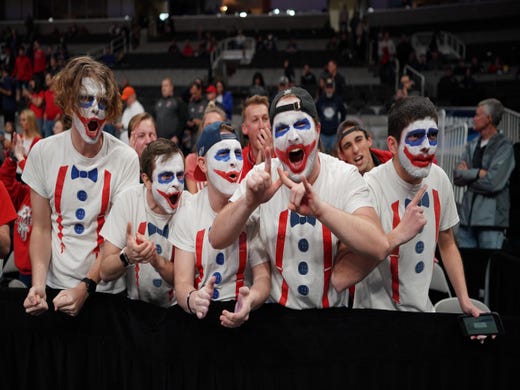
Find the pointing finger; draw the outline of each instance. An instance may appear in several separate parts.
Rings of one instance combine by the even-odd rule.
[[[424,184],[415,195],[411,202],[411,204],[416,205],[418,205],[427,189],[427,185],[425,184]]]

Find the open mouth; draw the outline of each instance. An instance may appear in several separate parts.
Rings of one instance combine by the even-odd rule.
[[[95,132],[99,127],[98,121],[92,120],[87,123],[87,127],[90,132]]]
[[[182,193],[180,192],[166,193],[158,190],[159,194],[165,198],[172,209],[176,209],[178,206],[179,201]]]
[[[219,175],[219,176],[223,178],[227,181],[231,183],[237,183],[238,181],[240,176],[240,172],[238,171],[230,171],[226,172],[218,170],[215,170],[215,173]]]

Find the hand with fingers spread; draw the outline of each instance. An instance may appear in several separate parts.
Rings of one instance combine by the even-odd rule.
[[[33,315],[39,315],[43,313],[48,310],[48,305],[46,299],[46,295],[45,286],[37,287],[39,286],[32,286],[30,289],[28,294],[24,301],[24,306],[26,310],[26,313]]]
[[[233,312],[224,309],[220,317],[221,325],[225,327],[231,328],[240,327],[243,323],[249,319],[249,314],[251,310],[251,300],[250,289],[245,286],[241,286],[239,292],[236,304]]]
[[[190,294],[189,299],[188,309],[193,313],[200,319],[202,319],[207,315],[213,294],[216,277],[212,276],[207,284],[200,289],[194,291]]]
[[[136,231],[135,237],[132,233],[132,224],[128,222],[127,227],[127,242],[125,252],[131,264],[138,263],[150,263],[155,258],[156,254],[156,246],[154,242],[150,240],[145,236],[137,232]]]
[[[291,192],[288,208],[302,215],[310,215],[319,217],[322,203],[318,196],[314,191],[311,185],[304,176],[301,183],[296,183],[289,178],[286,172],[283,171],[282,168],[278,168],[279,175],[282,182]]]
[[[281,187],[281,180],[279,179],[272,183],[271,170],[271,151],[269,147],[264,149],[265,161],[265,166],[264,170],[255,170],[248,176],[246,184],[246,197],[245,195],[246,202],[249,208],[254,209],[259,205],[266,202],[271,199],[274,194]]]

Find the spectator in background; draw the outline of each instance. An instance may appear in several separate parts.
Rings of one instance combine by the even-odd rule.
[[[23,151],[24,160],[20,160],[18,164],[17,173],[21,174],[25,166],[25,159],[28,155],[33,146],[42,138],[40,129],[38,125],[37,119],[33,111],[29,109],[23,109],[19,116],[21,130],[21,139],[23,147]],[[13,133],[13,138],[15,135]]]
[[[61,118],[62,113],[60,107],[56,104],[55,99],[55,95],[53,87],[54,79],[52,74],[46,71],[45,77],[46,89],[44,92],[44,116],[43,137],[47,137],[54,134],[53,128],[56,120]]]
[[[288,87],[289,89],[289,79],[285,76],[281,76],[278,81],[278,85],[276,90],[274,91],[273,92],[270,100],[272,100],[278,93],[287,89]]]
[[[382,32],[382,34],[378,42],[378,54],[380,70],[380,77],[382,82],[390,85],[393,81],[393,60],[396,53],[395,45],[392,40],[388,31]]]
[[[362,175],[369,171],[373,168],[391,159],[393,154],[389,151],[372,148],[372,138],[364,128],[356,121],[346,120],[338,126],[336,146],[338,158],[348,163],[356,166]]]
[[[33,78],[29,83],[28,88],[22,88],[22,94],[26,102],[26,106],[33,111],[36,117],[40,131],[40,133],[43,129],[44,111],[44,94],[43,85],[40,83],[38,78]]]
[[[216,80],[215,85],[217,92],[216,98],[216,102],[221,105],[225,112],[227,120],[231,122],[233,111],[233,97],[230,91],[226,89],[224,82],[221,80]]]
[[[274,153],[273,144],[269,114],[269,102],[266,96],[254,95],[245,100],[242,113],[242,127],[241,125],[242,134],[247,137],[246,145],[242,148],[243,164],[240,180],[241,181],[253,167],[253,166],[265,161],[265,151],[268,146],[273,154]]]
[[[8,255],[11,247],[10,227],[10,223],[17,218],[16,210],[13,206],[3,182],[0,182],[0,257],[2,258]]]
[[[320,139],[321,145],[321,151],[328,154],[332,154],[334,150],[334,145],[336,141],[336,133],[340,123],[345,120],[346,114],[346,109],[340,96],[335,93],[335,84],[333,78],[327,78],[324,83],[324,93],[320,96],[316,102],[316,107],[321,123]]]
[[[185,57],[190,58],[188,57],[193,57],[195,53],[190,41],[188,40],[186,40],[183,47],[182,51],[182,55]]]
[[[266,88],[263,76],[261,72],[256,72],[253,76],[252,83],[249,89],[249,96],[258,95],[264,96],[268,96],[268,92]]]
[[[401,75],[400,80],[399,87],[395,94],[394,98],[394,102],[404,97],[408,96],[414,84],[413,82],[408,75]]]
[[[154,106],[154,115],[157,131],[157,136],[163,138],[169,139],[179,145],[181,141],[188,116],[187,107],[183,100],[174,96],[174,84],[171,78],[167,77],[162,80],[161,85],[161,96],[156,102]]]
[[[344,99],[346,92],[346,82],[344,77],[339,73],[337,65],[337,61],[332,59],[327,62],[326,68],[326,75],[324,79],[320,80],[320,87],[324,88],[324,83],[327,78],[331,78],[334,80],[335,92],[341,99]]]
[[[459,212],[461,221],[457,234],[459,248],[502,249],[506,229],[509,225],[510,200],[509,195],[509,179],[515,165],[514,153],[511,141],[497,130],[505,108],[499,100],[493,98],[484,100],[478,103],[474,119],[473,129],[479,133],[479,137],[467,144],[461,159],[454,172],[454,185],[467,187]]]
[[[195,136],[200,126],[206,108],[208,104],[207,99],[202,94],[202,83],[198,80],[196,80],[191,83],[189,91],[190,91],[190,96],[188,106],[188,119],[186,123],[186,129],[182,141],[181,147],[185,155],[189,153],[195,142]]]
[[[31,59],[26,54],[24,46],[20,46],[18,50],[18,55],[16,58],[12,76],[16,81],[16,101],[20,102],[23,87],[28,88],[29,83],[33,76],[33,71]]]
[[[317,80],[315,74],[311,70],[308,64],[304,64],[300,78],[300,86],[308,91],[313,98],[317,98]]]
[[[136,152],[140,158],[143,152],[143,151],[149,144],[157,139],[155,123],[152,116],[148,112],[144,112],[135,115],[130,121],[128,127],[128,132],[129,144]]]
[[[294,86],[295,82],[295,72],[291,62],[288,58],[286,58],[283,63],[283,67],[284,75],[288,80],[289,86]]]
[[[54,125],[52,131],[54,136],[55,135],[64,132],[64,131],[69,129],[70,126],[66,127],[65,122],[63,119],[57,119],[54,121]]]
[[[47,66],[47,62],[46,55],[45,51],[41,47],[39,40],[33,40],[33,78],[42,85],[44,85],[44,77]]]
[[[16,99],[16,82],[10,75],[8,71],[4,66],[1,70],[2,78],[0,84],[0,93],[2,96],[1,103],[2,101],[2,109],[4,120],[4,126],[8,122],[14,123],[17,110],[18,110]]]
[[[401,72],[408,63],[410,58],[411,53],[413,52],[413,48],[410,42],[410,39],[407,33],[402,33],[396,46],[396,56],[399,62],[400,68],[399,68]]]
[[[271,52],[275,52],[278,50],[277,47],[277,40],[275,36],[271,33],[269,33],[265,41],[264,40],[264,45],[263,45],[266,51]]]
[[[298,46],[295,39],[294,38],[290,38],[287,44],[285,51],[290,54],[293,54],[298,52]]]
[[[128,144],[129,143],[128,132],[128,126],[131,119],[136,115],[145,112],[144,108],[140,102],[138,101],[136,93],[134,88],[130,86],[126,86],[122,91],[121,98],[125,105],[126,106],[124,110],[121,118],[121,122],[116,125],[116,127],[120,133],[120,139],[124,142]]]

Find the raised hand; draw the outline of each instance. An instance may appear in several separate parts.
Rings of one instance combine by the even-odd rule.
[[[319,217],[322,203],[318,196],[314,191],[311,185],[304,176],[301,183],[296,183],[290,179],[286,173],[280,168],[278,168],[278,173],[283,184],[291,190],[288,208],[302,215],[311,215]]]
[[[406,242],[413,238],[423,227],[427,221],[425,217],[423,208],[419,204],[421,200],[427,189],[427,185],[425,184],[420,188],[406,208],[403,216],[399,225],[402,243]]]
[[[264,170],[256,170],[249,174],[246,184],[246,202],[249,208],[254,209],[259,205],[266,202],[271,199],[274,194],[282,185],[280,178],[273,183],[271,175],[271,151],[269,147],[264,148],[265,164]]]

